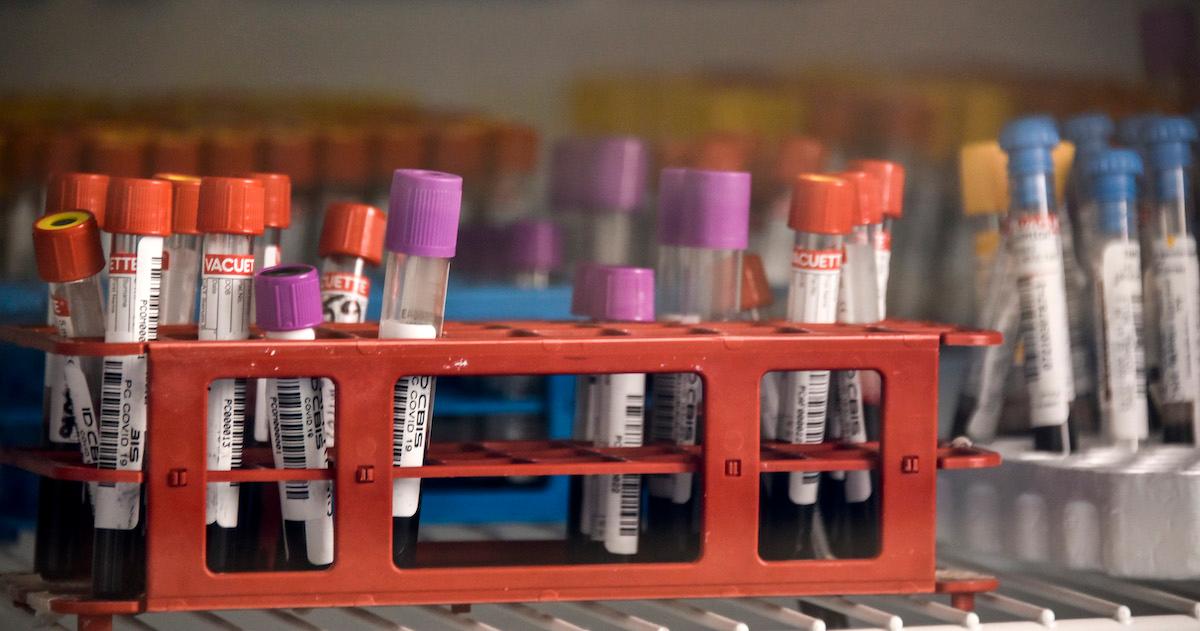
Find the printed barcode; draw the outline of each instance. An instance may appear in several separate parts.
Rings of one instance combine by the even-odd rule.
[[[625,414],[622,433],[622,446],[641,446],[643,442],[644,412],[644,394],[628,394],[625,399],[624,414]]]
[[[303,469],[307,467],[304,420],[300,383],[298,378],[276,380],[278,415],[280,426],[279,430],[284,469]],[[287,481],[285,487],[287,500],[309,500],[309,484],[305,481]]]
[[[636,536],[639,532],[640,510],[640,475],[615,475],[616,482],[619,487],[620,500],[619,505],[619,536]]]
[[[411,378],[406,377],[398,380],[394,388],[393,401],[393,464],[397,465],[401,464],[401,458],[404,451],[403,447],[405,423],[407,417],[408,397]]]
[[[102,373],[101,404],[99,430],[99,448],[97,463],[99,468],[116,470],[118,462],[118,450],[121,413],[123,362],[119,359],[106,358],[103,362]],[[100,483],[105,486],[112,486],[112,483]]]
[[[1019,297],[1021,338],[1024,352],[1023,366],[1024,376],[1028,382],[1037,379],[1040,373],[1041,350],[1040,340],[1037,336],[1037,326],[1035,322],[1036,309],[1033,303],[1036,297],[1033,287],[1031,278],[1023,277],[1017,280]]]
[[[801,408],[796,412],[802,416],[800,444],[818,444],[824,441],[830,379],[830,371],[810,371],[801,375],[801,391],[797,399]]]
[[[654,398],[652,410],[651,439],[655,441],[672,441],[676,400],[676,391],[679,380],[679,374],[670,373],[654,375],[654,381],[653,394]]]
[[[246,388],[247,380],[242,378],[233,379],[234,384],[233,403],[233,415],[231,449],[231,469],[236,469],[241,467],[243,454],[245,419]],[[231,483],[231,486],[236,486],[236,483]]]
[[[1143,400],[1146,395],[1146,375],[1143,328],[1144,322],[1142,306],[1142,296],[1140,292],[1133,292],[1131,310],[1133,314],[1133,320],[1135,343],[1135,361],[1136,393],[1139,400]]]
[[[157,340],[157,336],[162,279],[162,256],[151,257],[151,262],[147,316],[147,341]]]
[[[676,412],[677,418],[682,417],[682,422],[679,426],[679,432],[674,438],[676,443],[687,444],[695,444],[695,439],[697,427],[698,409],[701,399],[701,385],[699,376],[692,373],[685,373],[677,382],[677,389],[676,399],[683,395],[684,408]],[[694,388],[696,396],[691,396]]]

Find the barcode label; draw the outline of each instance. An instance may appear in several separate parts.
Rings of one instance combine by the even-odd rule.
[[[99,445],[99,418],[93,402],[90,386],[83,371],[80,357],[62,357],[63,408],[65,417],[70,417],[75,437],[80,446],[81,457],[84,464],[95,464]]]
[[[784,414],[780,428],[780,436],[792,444],[820,444],[825,438],[830,379],[830,371],[802,371],[787,373],[784,379],[784,394],[781,406]],[[813,472],[795,472],[789,475],[789,496],[794,504],[808,505],[815,503],[820,474]]]
[[[126,383],[123,375],[124,364],[121,358],[105,358],[103,365],[101,400],[100,443],[97,461],[99,468],[114,470],[118,468],[118,449],[120,430],[122,395]],[[101,483],[108,486],[112,483]]]
[[[841,250],[804,250],[798,247],[794,254],[792,275],[788,299],[787,317],[789,321],[801,323],[832,323],[836,320],[840,279],[843,255]]]
[[[246,378],[214,380],[210,385],[208,394],[207,453],[208,470],[227,471],[241,467],[244,436],[245,420]],[[224,528],[233,528],[237,526],[238,500],[237,484],[229,482],[208,483],[207,494],[206,517],[208,525],[215,523]]]
[[[327,445],[324,439],[323,416],[323,401],[320,378],[287,378],[268,380],[267,392],[270,424],[270,434],[275,467],[285,469],[317,469],[326,467]],[[283,518],[289,521],[301,521],[326,517],[330,481],[288,481],[281,484]]]
[[[703,407],[703,382],[697,373],[654,374],[654,414],[651,427],[652,437],[656,440],[667,440],[678,445],[695,445]],[[650,482],[650,492],[659,497],[669,497],[678,505],[690,501],[692,489],[692,474],[686,473],[669,476],[654,476]]]
[[[429,375],[399,378],[394,388],[393,399],[393,465],[410,467],[422,465],[427,442],[435,379]],[[419,479],[396,479],[394,484],[393,505],[393,517],[410,517],[415,514],[419,504]]]
[[[1194,424],[1200,395],[1200,332],[1200,278],[1196,257],[1196,245],[1192,236],[1173,236],[1156,239],[1153,245],[1153,262],[1156,279],[1159,340],[1159,361],[1161,373],[1163,401],[1167,404],[1191,404]]]
[[[1009,240],[1017,276],[1017,285],[1020,304],[1021,336],[1025,351],[1024,369],[1030,397],[1031,425],[1035,427],[1061,425],[1067,422],[1074,387],[1062,252],[1057,221],[1053,216],[1026,216],[1011,225],[1015,226]]]
[[[641,475],[604,475],[598,477],[593,484],[595,492],[590,500],[599,504],[592,510],[594,522],[591,527],[592,539],[604,541],[605,549],[614,554],[633,554],[637,551],[640,514]],[[646,375],[638,373],[602,374],[597,385],[600,421],[595,442],[598,446],[619,447],[634,447],[642,445],[644,432]]]

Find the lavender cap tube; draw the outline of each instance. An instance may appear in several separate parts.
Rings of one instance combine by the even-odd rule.
[[[681,230],[678,245],[698,248],[713,249],[742,250],[746,248],[748,243],[751,176],[747,172],[690,170],[685,175],[683,181]]]
[[[553,221],[529,219],[516,222],[510,226],[508,231],[509,261],[514,269],[518,271],[532,270],[537,271],[552,270],[561,265],[563,256],[562,232]]]
[[[394,173],[390,195],[385,246],[389,251],[424,257],[451,258],[455,255],[463,184],[461,176],[441,172],[416,169],[398,169]]]
[[[257,323],[265,331],[291,331],[316,327],[323,322],[323,314],[318,271],[311,265],[285,264],[264,269],[255,274],[254,283]]]
[[[658,205],[656,223],[656,232],[658,243],[662,245],[679,245],[684,223],[683,208],[683,196],[687,169],[681,168],[666,168],[661,171],[659,179]]]
[[[587,166],[583,194],[583,204],[586,209],[595,211],[629,213],[638,210],[642,204],[645,188],[648,157],[645,145],[640,139],[630,137],[615,137],[596,140],[589,148],[585,161]]]
[[[589,300],[593,318],[602,321],[641,322],[654,321],[654,273],[652,269],[620,266],[599,266],[593,270],[589,285],[591,296]]]

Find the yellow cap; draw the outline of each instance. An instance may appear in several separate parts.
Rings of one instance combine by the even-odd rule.
[[[1007,157],[996,141],[986,141],[966,144],[960,150],[960,182],[964,215],[992,214],[1004,211],[1008,205],[1007,181],[1006,170]]]
[[[1067,179],[1072,166],[1075,150],[1074,144],[1062,140],[1055,148],[1052,152],[1052,158],[1054,165],[1054,174],[1055,196],[1056,201],[1059,205],[1064,204]]]

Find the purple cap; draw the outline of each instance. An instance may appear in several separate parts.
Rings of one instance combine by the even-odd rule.
[[[323,323],[323,307],[321,299],[318,271],[313,266],[298,264],[283,264],[263,269],[255,274],[254,285],[257,325],[265,331],[290,331],[315,327]]]
[[[597,266],[592,273],[590,286],[592,317],[600,321],[635,322],[654,320],[654,273],[652,269],[620,266]]]
[[[747,248],[748,242],[751,176],[748,172],[690,170],[684,175],[681,211],[683,216],[678,245],[709,249],[723,249],[739,250]]]
[[[562,235],[558,225],[550,220],[527,219],[515,222],[508,227],[508,260],[514,271],[548,271],[558,267],[562,263],[563,251]]]
[[[594,140],[589,144],[582,190],[581,205],[586,209],[595,211],[628,213],[638,210],[642,203],[646,185],[647,153],[645,145],[640,139],[632,137],[613,137]]]
[[[660,172],[659,182],[657,220],[657,239],[659,244],[668,245],[678,245],[683,226],[682,203],[685,177],[688,169],[680,168],[665,168]]]
[[[579,138],[565,138],[556,142],[552,150],[550,170],[550,189],[549,193],[551,208],[556,211],[573,210],[578,208],[580,201],[580,167],[586,151],[586,142]]]
[[[592,317],[593,310],[591,306],[592,292],[591,288],[595,272],[599,266],[595,263],[589,262],[581,262],[577,264],[574,276],[570,309],[570,313],[577,316]]]
[[[458,175],[419,169],[397,169],[394,173],[390,195],[385,247],[389,251],[428,257],[451,258],[455,255],[462,194],[462,178]]]

